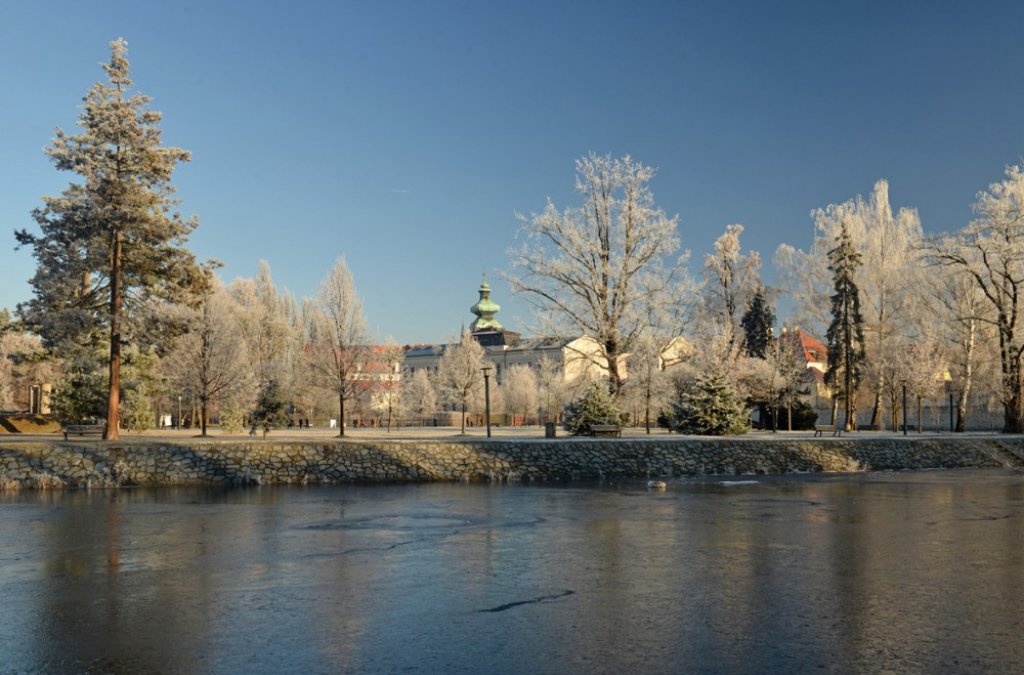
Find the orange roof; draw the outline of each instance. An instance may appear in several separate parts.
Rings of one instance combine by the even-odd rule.
[[[826,363],[828,358],[827,347],[814,337],[797,327],[796,331],[800,339],[801,346],[804,352],[805,357],[808,362],[817,362]]]

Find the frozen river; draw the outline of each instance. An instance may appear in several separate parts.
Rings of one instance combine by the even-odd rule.
[[[1024,473],[1005,471],[944,471],[938,472],[675,481],[664,491],[649,491],[643,483],[555,486],[444,484],[211,490],[187,489],[0,493],[0,673],[68,672],[161,673],[344,672],[430,673],[953,672],[1024,672]]]

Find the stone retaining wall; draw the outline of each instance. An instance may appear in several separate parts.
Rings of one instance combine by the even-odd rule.
[[[0,490],[21,488],[106,487],[139,485],[262,484],[322,484],[364,482],[454,481],[555,481],[702,475],[769,474],[799,472],[1024,466],[1024,438],[828,439],[812,440],[660,438],[656,439],[609,439],[394,441],[277,442],[269,441],[199,441],[187,446],[139,439],[126,442],[92,442],[0,443]]]

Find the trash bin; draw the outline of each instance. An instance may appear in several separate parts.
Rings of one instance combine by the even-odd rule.
[[[547,422],[545,425],[545,438],[556,438],[556,427],[555,423],[551,422]]]

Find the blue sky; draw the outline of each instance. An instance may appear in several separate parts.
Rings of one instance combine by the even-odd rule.
[[[80,97],[102,74],[110,39],[125,37],[136,84],[164,114],[164,141],[194,152],[173,178],[184,211],[202,221],[190,244],[199,257],[221,259],[226,279],[253,275],[261,258],[269,262],[278,286],[308,296],[338,256],[346,255],[374,330],[404,343],[443,340],[468,322],[482,271],[488,273],[507,328],[524,329],[530,313],[499,278],[518,229],[515,213],[541,210],[549,196],[561,207],[573,204],[573,159],[590,152],[630,155],[659,169],[652,186],[656,201],[669,215],[679,213],[682,242],[698,262],[728,223],[744,224],[744,245],[769,258],[782,241],[804,248],[812,241],[811,209],[869,192],[876,178],[889,178],[894,205],[918,207],[927,231],[955,230],[970,220],[973,196],[1024,155],[1024,2],[958,2],[302,2],[0,2],[0,131],[0,217],[9,243],[0,246],[0,307],[26,299],[34,262],[27,250],[14,251],[13,229],[33,226],[29,215],[44,194],[57,193],[72,176],[58,173],[42,153],[57,126],[73,130]]]

